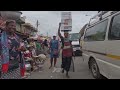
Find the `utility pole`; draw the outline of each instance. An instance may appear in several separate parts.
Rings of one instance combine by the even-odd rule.
[[[47,33],[47,38],[48,36],[48,31]]]
[[[36,26],[38,32],[38,26],[40,25],[38,20],[37,19]]]

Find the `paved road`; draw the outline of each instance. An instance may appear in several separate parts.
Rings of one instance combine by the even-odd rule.
[[[41,72],[33,72],[29,78],[27,79],[67,79],[64,73],[63,75],[61,72],[60,65],[61,67],[61,60],[59,57],[57,64],[57,68],[53,68],[49,69],[50,64],[49,59],[45,62],[45,64],[43,68],[43,71]],[[92,76],[90,71],[89,71],[87,63],[84,61],[83,60],[81,57],[76,57],[74,61],[75,68],[75,72],[71,72],[69,73],[70,75],[70,79],[94,79]]]

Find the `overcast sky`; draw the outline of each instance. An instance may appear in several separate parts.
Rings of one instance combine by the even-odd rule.
[[[38,20],[40,24],[39,27],[39,31],[38,33],[40,34],[47,35],[47,33],[48,31],[48,35],[52,36],[52,35],[56,34],[58,29],[59,23],[61,20],[61,11],[21,11],[23,12],[23,16],[26,16],[26,22],[30,23],[34,26],[36,26],[36,21]],[[71,11],[72,13],[72,32],[77,33],[75,32],[79,32],[82,27],[87,23],[90,21],[88,20],[98,12],[96,11]]]

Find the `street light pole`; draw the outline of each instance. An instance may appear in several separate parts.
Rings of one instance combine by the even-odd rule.
[[[37,30],[38,32],[38,26],[40,25],[38,19],[36,23]]]

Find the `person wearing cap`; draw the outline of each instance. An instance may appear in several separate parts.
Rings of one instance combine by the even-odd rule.
[[[56,67],[56,62],[58,57],[59,51],[59,43],[57,39],[56,41],[56,36],[54,35],[52,40],[50,42],[50,56],[51,60],[50,58],[51,66],[50,65],[49,70],[51,68],[53,63],[53,58],[54,60],[54,67]]]
[[[63,68],[62,72],[63,74],[65,69],[66,71],[66,77],[69,78],[68,72],[69,72],[71,64],[72,56],[74,55],[71,42],[69,39],[69,35],[68,31],[64,31],[64,37],[61,35],[60,30],[61,23],[59,23],[58,34],[61,39],[62,45],[61,49],[62,47],[62,63],[61,68]]]

